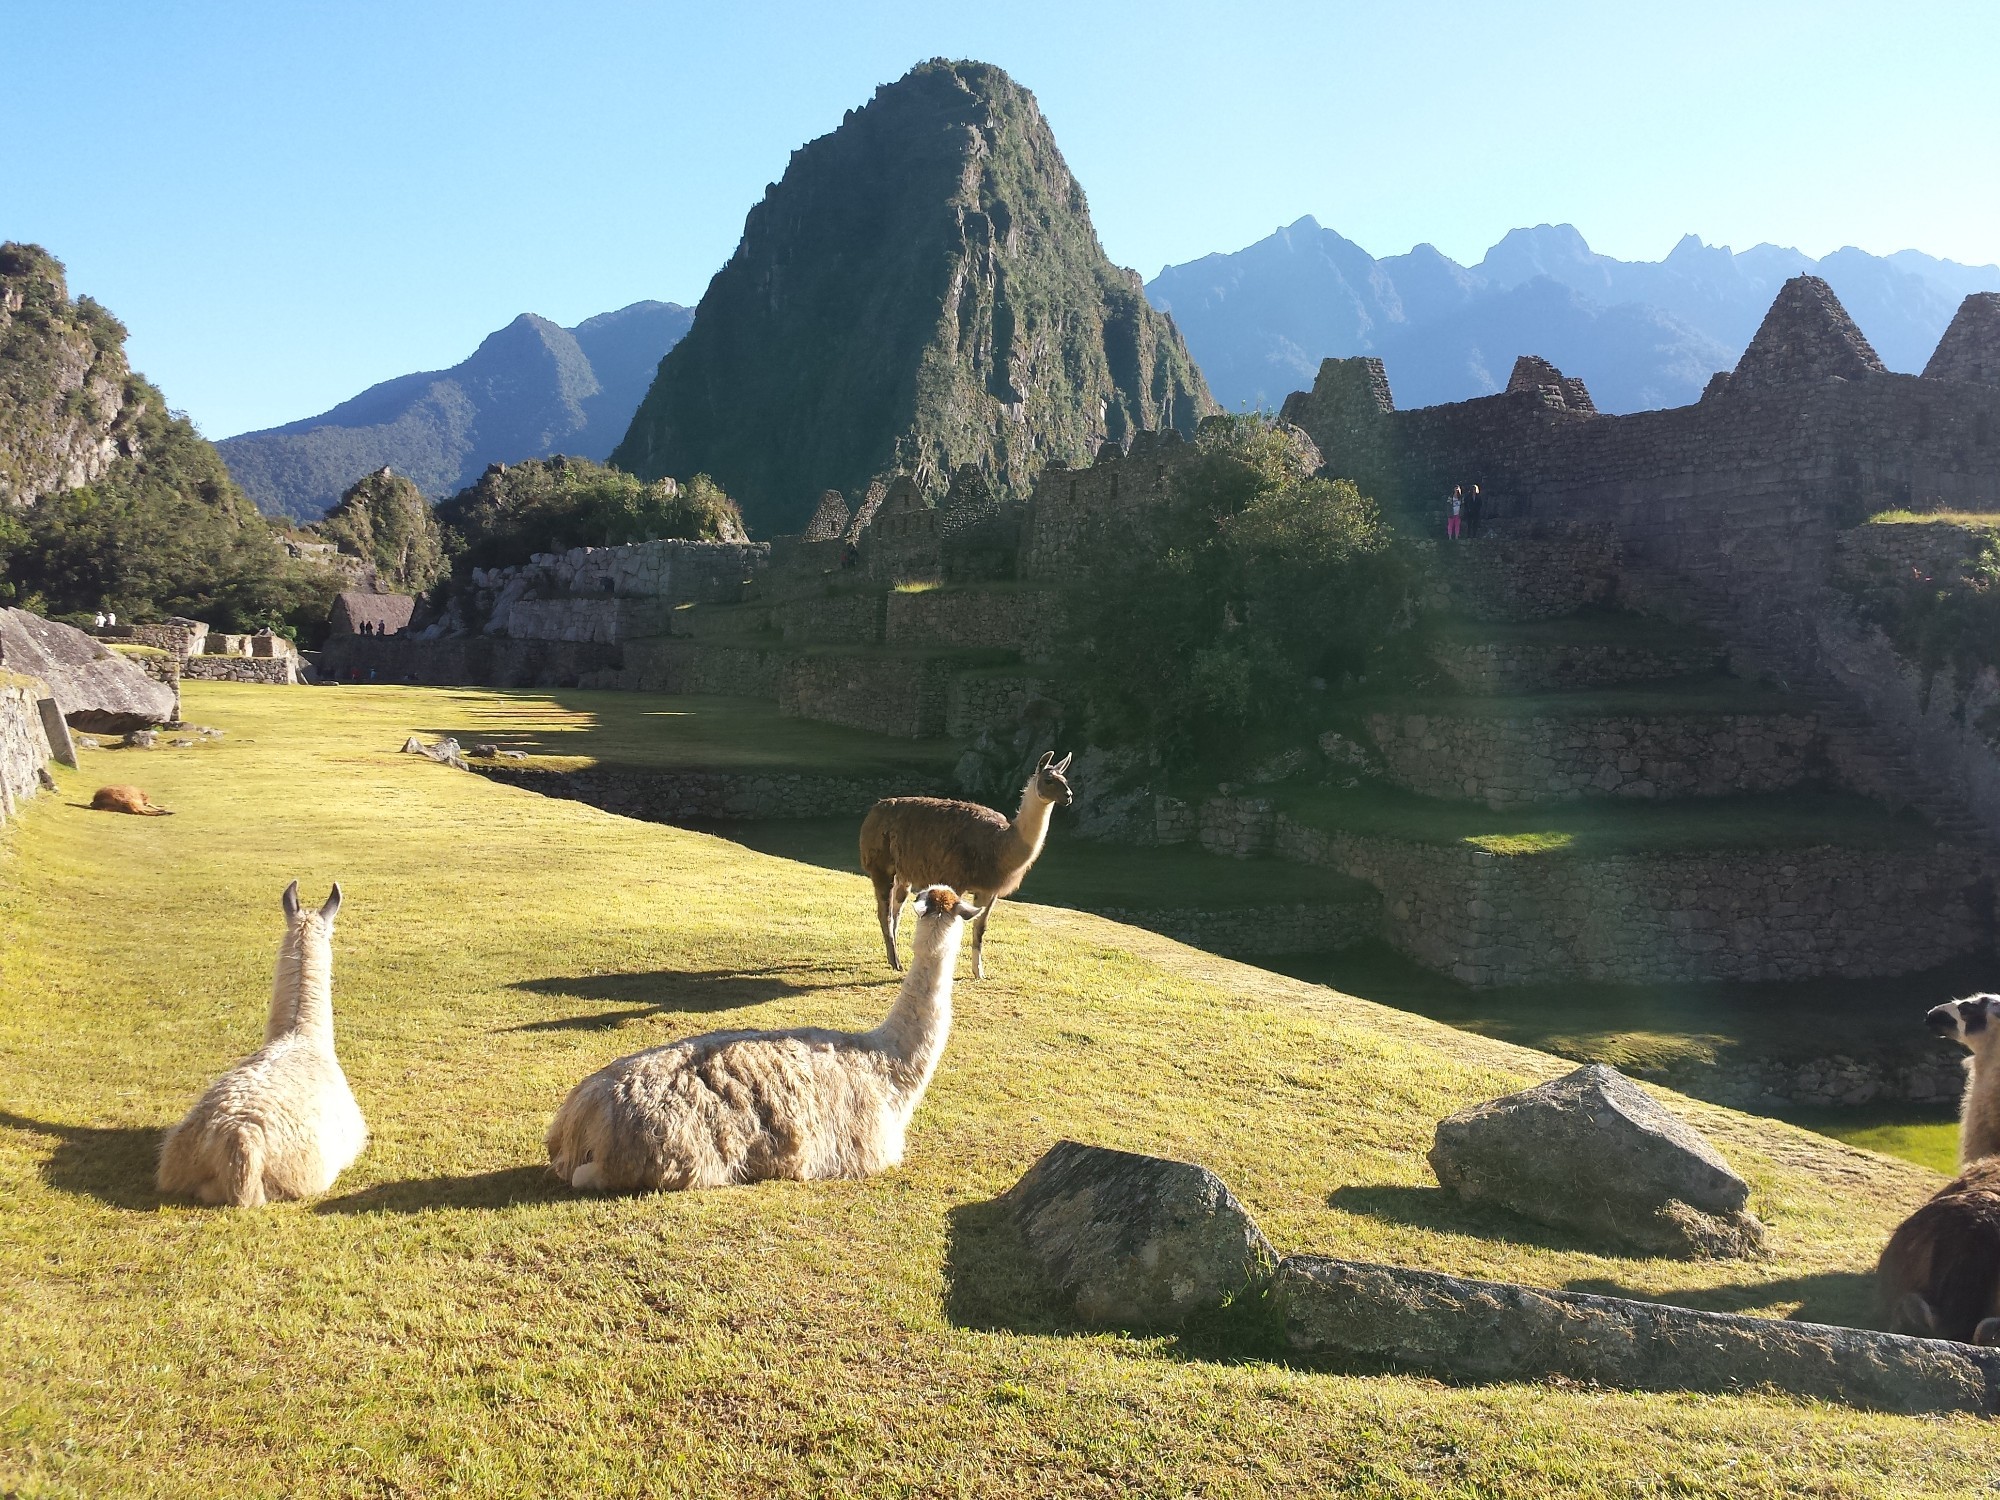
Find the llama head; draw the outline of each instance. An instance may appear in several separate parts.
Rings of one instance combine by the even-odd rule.
[[[948,967],[960,944],[965,924],[978,918],[983,912],[947,886],[935,885],[925,889],[916,897],[914,908],[917,918],[914,940],[919,957],[936,957]]]
[[[1051,751],[1043,753],[1037,765],[1031,785],[1036,796],[1042,801],[1060,806],[1069,806],[1074,798],[1066,777],[1066,772],[1073,758],[1073,752],[1058,762]]]
[[[288,927],[297,929],[309,919],[302,909],[299,899],[298,882],[294,880],[288,884],[283,894],[282,903]],[[329,934],[342,901],[342,893],[337,881],[331,888],[328,898],[317,913],[311,915]]]
[[[1954,1039],[1981,1058],[2000,1032],[2000,994],[1982,993],[1933,1007],[1926,1015],[1926,1023],[1934,1032]]]

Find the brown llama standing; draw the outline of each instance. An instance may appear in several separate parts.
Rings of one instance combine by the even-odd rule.
[[[1932,1008],[1925,1020],[1935,1031],[1953,1037],[1969,1050],[1967,1084],[1961,1113],[1960,1175],[1900,1225],[1883,1251],[1878,1267],[1878,1282],[1892,1331],[1987,1345],[2000,1345],[2000,1054],[2000,995],[1982,994]]]
[[[910,891],[932,885],[947,885],[982,907],[973,925],[974,977],[983,978],[983,940],[990,913],[999,900],[1015,892],[1041,851],[1054,807],[1070,805],[1072,793],[1064,775],[1073,756],[1059,762],[1047,751],[1024,787],[1018,811],[1011,821],[997,811],[967,801],[922,797],[889,798],[878,801],[863,820],[859,844],[861,865],[874,885],[880,928],[891,968],[901,970],[896,941],[902,909]]]

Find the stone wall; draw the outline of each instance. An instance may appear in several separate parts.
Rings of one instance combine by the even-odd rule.
[[[768,566],[770,544],[692,541],[671,539],[611,547],[571,549],[563,554],[536,554],[529,565],[545,574],[556,591],[579,595],[615,595],[662,599],[673,605],[684,602],[733,602],[741,598],[743,584]],[[490,570],[497,575],[519,570]],[[499,587],[498,580],[483,586]]]
[[[467,763],[482,776],[543,794],[576,800],[619,815],[665,823],[861,816],[881,797],[948,793],[942,778],[930,783],[914,772],[875,777],[837,777],[783,773],[729,773],[702,771],[632,773],[602,770],[547,771],[475,760]]]
[[[884,636],[885,597],[882,592],[872,591],[811,595],[787,600],[772,607],[771,618],[788,644],[815,645],[855,644],[868,645],[880,643]]]
[[[1537,694],[1706,675],[1719,671],[1725,655],[1717,645],[1693,643],[1683,646],[1641,646],[1587,641],[1483,641],[1455,638],[1438,641],[1430,649],[1430,658],[1462,692],[1483,695]]]
[[[1047,590],[966,586],[889,594],[887,604],[885,641],[893,648],[988,647],[1017,651],[1030,660],[1046,659],[1063,629],[1060,595]]]
[[[1910,581],[1913,574],[1944,584],[1962,576],[1964,569],[1997,534],[1992,529],[1940,522],[1870,524],[1838,531],[1834,538],[1834,577],[1840,582],[1858,585]]]
[[[1165,503],[1171,470],[1195,451],[1172,428],[1163,432],[1138,434],[1127,453],[1111,442],[1101,446],[1095,464],[1079,470],[1052,463],[1037,474],[1030,508],[1024,520],[1019,577],[1056,582],[1081,578],[1093,550],[1106,545],[1138,547],[1148,543],[1152,516]]]
[[[1605,526],[1494,522],[1473,539],[1422,543],[1421,550],[1430,559],[1437,590],[1430,604],[1481,621],[1533,621],[1568,615],[1612,597],[1620,571],[1620,550],[1616,538]]]
[[[291,655],[275,657],[248,657],[202,654],[174,664],[178,669],[175,680],[176,686],[180,680],[226,681],[275,685],[295,685],[298,681],[298,658]]]
[[[0,823],[15,816],[19,803],[36,795],[40,790],[40,774],[50,758],[49,745],[37,704],[43,695],[40,685],[27,679],[0,674]]]
[[[1042,680],[1022,672],[982,671],[955,675],[948,682],[944,732],[947,737],[961,741],[975,740],[983,730],[1007,730],[1020,722],[1029,705],[1044,696]]]
[[[1422,965],[1480,987],[1582,980],[1622,983],[1765,981],[1889,975],[1919,971],[1980,950],[1989,942],[1992,898],[1977,855],[1967,850],[1879,851],[1818,848],[1503,857],[1477,848],[1432,846],[1307,828],[1279,813],[1271,821],[1273,853],[1366,880],[1383,894],[1387,941]]]
[[[1594,798],[1656,799],[1779,792],[1824,772],[1816,715],[1810,712],[1757,714],[1654,713],[1605,717],[1432,712],[1370,714],[1365,723],[1390,781],[1422,795],[1483,802],[1493,808]]]
[[[628,642],[624,648],[624,665],[619,685],[634,691],[773,698],[778,694],[779,668],[786,655],[782,650],[717,640],[668,638]]]
[[[667,632],[667,603],[662,599],[604,595],[544,597],[518,600],[510,605],[505,632],[514,639],[560,642],[613,644],[637,637],[651,637]]]
[[[902,738],[919,739],[941,736],[945,731],[950,671],[947,663],[938,659],[894,658],[832,652],[788,657],[780,664],[777,695],[780,713]]]
[[[330,636],[320,654],[320,677],[323,682],[387,682],[445,686],[475,685],[508,688],[577,687],[583,679],[622,666],[619,648],[599,643],[519,640],[488,636],[473,636],[424,639],[401,635],[384,637],[362,636]]]

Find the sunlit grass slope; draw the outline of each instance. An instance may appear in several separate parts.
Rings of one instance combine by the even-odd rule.
[[[1200,1160],[1222,1172],[1277,1244],[1565,1286],[1618,1287],[1706,1306],[1858,1319],[1879,1243],[1937,1176],[1770,1123],[1690,1106],[1752,1183],[1776,1253],[1760,1264],[1606,1258],[1560,1235],[1456,1211],[1433,1186],[1421,1155],[1443,1113],[1558,1070],[1554,1060],[1208,956],[1077,913],[1020,906],[994,925],[991,981],[960,987],[958,1028],[899,1171],[875,1180],[594,1202],[556,1191],[540,1166],[543,1124],[569,1085],[607,1058],[690,1031],[728,1025],[871,1023],[891,997],[862,880],[509,788],[393,752],[409,730],[466,722],[466,695],[415,689],[285,689],[189,684],[188,716],[228,730],[221,744],[186,751],[94,752],[0,841],[0,1492],[28,1494],[950,1494],[1781,1495],[1966,1494],[1992,1478],[1992,1430],[1982,1422],[1869,1416],[1768,1397],[1660,1396],[1343,1375],[1271,1361],[1251,1325],[1182,1342],[1067,1333],[1021,1284],[989,1200],[1062,1135]],[[327,1202],[236,1214],[157,1204],[149,1185],[158,1132],[259,1036],[285,881],[296,875],[311,900],[343,882],[335,983],[342,1056],[375,1136]],[[177,816],[121,819],[76,806],[105,781],[138,782]]]

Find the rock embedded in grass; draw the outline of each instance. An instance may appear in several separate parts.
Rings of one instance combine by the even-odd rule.
[[[1755,1255],[1763,1246],[1763,1225],[1746,1210],[1749,1188],[1703,1135],[1606,1064],[1590,1064],[1545,1084],[1469,1108],[1439,1123],[1429,1160],[1442,1185],[1467,1201],[1493,1204],[1539,1222],[1661,1253],[1730,1257]]]
[[[1315,1256],[1290,1256],[1281,1264],[1272,1288],[1288,1344],[1300,1351],[1378,1361],[1462,1380],[1497,1381],[1566,1379],[1622,1389],[1739,1392],[1767,1389],[1870,1409],[1906,1413],[1948,1411],[2000,1414],[2000,1350],[1833,1326],[1697,1311],[1625,1298],[1551,1290]]]
[[[0,609],[0,667],[36,678],[46,686],[72,728],[103,733],[120,733],[178,719],[178,697],[174,689],[155,681],[140,666],[107,649],[84,631],[19,609]]]
[[[1030,1254],[1048,1283],[1071,1303],[1076,1318],[1090,1325],[1134,1329],[1176,1328],[1192,1314],[1221,1306],[1230,1296],[1268,1278],[1278,1262],[1274,1251],[1245,1209],[1216,1174],[1195,1164],[1064,1141],[1058,1142],[1005,1195]]]

